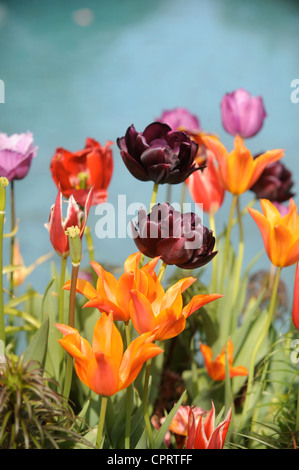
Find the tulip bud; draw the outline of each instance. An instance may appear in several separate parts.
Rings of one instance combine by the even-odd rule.
[[[81,253],[82,245],[80,235],[80,230],[78,226],[71,226],[66,229],[66,235],[68,235],[69,243],[70,255],[72,260],[72,264],[76,264],[74,265],[80,264],[81,258]]]

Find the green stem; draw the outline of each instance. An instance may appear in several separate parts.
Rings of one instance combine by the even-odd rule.
[[[69,311],[68,326],[74,328],[75,322],[75,318],[76,296],[76,288],[77,280],[80,264],[76,263],[77,264],[72,263],[71,285],[70,288]],[[68,400],[69,396],[71,387],[72,378],[73,364],[73,360],[72,356],[68,354],[67,357],[66,370],[64,388],[64,395]]]
[[[105,421],[106,411],[107,409],[108,397],[104,396],[102,396],[101,405],[101,407],[99,419],[97,436],[96,441],[96,446],[99,450],[101,448],[101,444],[103,432]]]
[[[126,400],[127,404],[126,411],[126,420],[125,441],[125,449],[130,449],[130,444],[131,422],[131,416],[132,400],[132,396],[133,388],[131,383],[127,388],[126,391]],[[127,349],[130,344],[131,340],[130,324],[127,321],[125,324],[126,337]]]
[[[172,190],[172,186],[171,184],[167,184],[166,198],[166,202],[171,203],[171,196]]]
[[[163,260],[158,274],[158,279],[161,283],[163,276],[164,276],[167,265]]]
[[[146,364],[145,377],[143,396],[143,405],[144,417],[148,434],[149,444],[149,448],[152,449],[153,445],[153,441],[152,428],[148,412],[148,403],[149,387],[149,383],[151,367],[151,360],[148,360]]]
[[[149,213],[152,211],[152,207],[154,206],[156,202],[159,185],[158,183],[154,183],[153,191],[152,192],[150,204]],[[139,266],[140,268],[143,266],[144,262],[145,255],[142,253],[140,260]]]
[[[94,251],[94,247],[93,240],[90,227],[86,226],[84,232],[85,237],[87,244],[87,248],[89,255],[90,262],[95,260]],[[92,268],[92,276],[93,284],[96,285],[97,280],[97,276],[94,270]]]
[[[233,296],[233,301],[232,305],[234,305],[234,303],[238,294],[241,275],[242,267],[244,252],[244,236],[242,218],[242,214],[240,210],[240,204],[239,197],[237,197],[237,213],[238,217],[239,233],[239,250],[237,260],[236,276],[235,277]]]
[[[5,331],[4,310],[4,305],[3,284],[3,273],[2,275],[3,269],[3,235],[4,219],[5,213],[3,210],[0,216],[0,269],[0,340],[3,341],[5,347],[6,343]]]
[[[238,196],[237,195],[233,195],[232,200],[228,224],[226,232],[225,244],[224,249],[224,256],[223,261],[222,272],[220,288],[220,293],[223,293],[223,287],[225,274],[225,270],[227,263],[228,252],[230,240],[232,225],[233,217],[237,201]]]
[[[10,184],[11,208],[11,233],[10,256],[10,265],[13,266],[14,262],[14,250],[15,238],[14,234],[16,221],[15,220],[15,208],[14,187],[14,183],[12,180]],[[10,275],[10,284],[9,291],[12,298],[14,293],[13,274],[13,269]]]
[[[217,256],[213,258],[212,263],[212,281],[211,279],[212,292],[216,292],[217,286]],[[211,229],[216,240],[216,232],[215,217],[213,213],[209,214],[210,229]],[[215,245],[214,249],[216,249],[216,243],[215,241]]]
[[[67,257],[61,257],[61,269],[60,280],[59,299],[59,311],[58,315],[59,323],[64,323],[64,291],[63,287],[65,283],[65,277],[66,269]]]
[[[278,289],[281,270],[281,268],[277,268],[272,291],[267,320],[265,327],[256,344],[251,355],[251,359],[248,377],[248,384],[246,394],[241,423],[242,423],[243,427],[247,419],[248,409],[250,397],[252,390],[253,385],[254,373],[256,358],[258,352],[260,347],[270,328],[272,321],[273,315],[275,311],[275,307]]]
[[[185,201],[186,195],[186,190],[187,186],[185,182],[182,183],[181,198],[181,210],[183,210],[183,206]]]

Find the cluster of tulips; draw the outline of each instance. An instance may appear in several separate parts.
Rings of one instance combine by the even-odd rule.
[[[245,142],[261,130],[266,114],[262,98],[252,96],[245,90],[239,89],[225,95],[221,103],[221,115],[224,128],[234,139],[233,149],[228,151],[217,135],[204,131],[197,117],[182,107],[166,111],[139,133],[132,124],[116,142],[119,153],[131,176],[145,182],[153,181],[153,190],[148,213],[144,210],[139,211],[137,220],[132,226],[134,250],[126,259],[122,273],[117,277],[97,260],[88,219],[91,207],[106,202],[113,168],[112,140],[102,146],[90,137],[86,139],[85,149],[74,152],[58,147],[50,163],[50,172],[59,192],[45,224],[53,248],[61,261],[61,267],[57,309],[48,334],[54,334],[61,351],[68,352],[61,360],[59,378],[63,396],[68,400],[78,383],[73,374],[73,366],[87,396],[99,396],[98,423],[87,436],[96,448],[108,448],[114,445],[111,418],[114,397],[123,396],[125,405],[122,446],[127,449],[138,446],[148,448],[220,449],[230,444],[226,434],[231,430],[231,445],[240,443],[245,429],[251,428],[257,400],[261,399],[263,391],[256,392],[256,376],[265,340],[269,338],[276,311],[281,269],[299,262],[299,217],[294,199],[292,174],[280,161],[285,152],[280,148],[253,155]],[[160,416],[149,406],[152,380],[156,377],[155,361],[165,353],[168,344],[185,334],[194,316],[202,319],[198,350],[194,349],[196,333],[190,344],[191,368],[182,376],[191,380],[194,393],[186,391]],[[254,321],[259,325],[245,348],[247,318],[244,309],[247,285],[242,277],[245,240],[243,219],[248,213],[260,231],[271,266],[269,278],[270,300],[260,322],[254,316],[265,296],[260,296],[248,314],[250,329]],[[31,133],[10,136],[0,135],[0,206],[1,240],[3,236],[6,193],[9,184],[13,195],[14,181],[25,177],[37,152]],[[157,202],[161,184],[170,187],[181,184],[184,196],[186,187],[192,200],[209,216],[210,227],[205,227],[197,213],[181,213],[171,205],[171,201]],[[9,296],[14,299],[16,283],[23,281],[30,272],[17,262],[18,248],[15,236],[15,215],[12,215],[11,264]],[[215,220],[227,193],[231,193],[231,208],[225,231],[217,238]],[[1,280],[0,339],[3,351],[9,350],[9,328]],[[212,386],[208,409],[201,390],[202,378],[196,358],[200,354],[205,375],[210,378]],[[299,272],[298,267],[293,300],[293,326],[299,330]],[[240,196],[246,192],[252,193],[254,202],[260,200],[262,212],[248,205],[243,212],[240,207]],[[83,238],[87,243],[91,270],[84,277],[81,271]],[[199,275],[208,265],[212,266],[211,280],[206,288],[198,287]],[[163,288],[167,265],[176,266],[179,278]],[[92,311],[97,313],[92,333],[83,326],[85,314]],[[137,439],[133,415],[141,410],[143,427]],[[234,252],[230,237],[235,226],[239,228],[238,254]],[[71,274],[67,280],[67,260],[71,260]],[[235,349],[244,362],[235,364]],[[217,413],[213,397],[221,406]],[[64,204],[68,207],[64,216]]]

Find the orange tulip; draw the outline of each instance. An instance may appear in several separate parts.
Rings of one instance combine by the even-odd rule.
[[[210,136],[203,136],[202,139],[205,145],[214,153],[219,165],[220,177],[225,188],[234,195],[240,195],[250,188],[257,180],[267,165],[282,158],[284,151],[280,149],[271,150],[264,153],[255,159],[246,147],[242,138],[237,135],[234,141],[234,150],[229,153],[221,142],[216,137]]]
[[[295,277],[294,292],[293,300],[292,317],[293,323],[296,329],[299,330],[299,263],[297,262],[295,273]]]
[[[279,211],[276,206],[266,199],[261,199],[260,201],[263,214],[256,209],[248,208],[248,210],[258,226],[261,233],[267,254],[273,265],[281,268],[289,266],[295,263],[299,260],[299,219],[297,207],[293,199],[290,199],[288,211],[284,216]]]
[[[62,333],[64,337],[58,341],[63,347],[75,360],[75,368],[78,376],[82,382],[97,394],[107,396],[111,396],[119,391],[128,387],[136,378],[145,362],[163,352],[163,350],[151,342],[155,338],[153,333],[142,335],[133,340],[124,353],[121,334],[113,322],[113,317],[112,313],[107,316],[104,312],[96,324],[94,330],[92,346],[86,339],[82,338],[77,330],[67,325],[57,324],[56,326]]]
[[[137,288],[151,299],[155,297],[156,283],[157,277],[154,270],[159,260],[159,257],[154,258],[140,269],[138,267],[142,253],[138,252],[127,258],[124,264],[124,268],[125,272],[120,276],[118,280],[110,273],[104,269],[101,265],[95,262],[90,263],[97,274],[98,278],[96,290],[89,281],[81,279],[77,279],[76,290],[90,300],[83,306],[97,308],[101,311],[108,313],[112,311],[114,316],[114,320],[127,322],[130,318],[129,304],[131,299],[130,291]],[[70,280],[64,286],[65,291],[70,289]]]
[[[194,202],[203,205],[203,211],[209,214],[213,214],[216,213],[223,203],[225,193],[225,189],[222,183],[219,175],[219,171],[214,162],[215,158],[213,154],[210,151],[206,161],[206,167],[201,171],[197,171],[190,175],[190,176],[186,181],[189,191]]]
[[[201,295],[197,295],[193,296],[189,303],[183,309],[183,303],[182,292],[197,280],[192,277],[182,279],[172,286],[165,292],[161,284],[157,281],[157,287],[156,298],[151,302],[149,298],[141,292],[133,289],[131,293],[132,302],[130,302],[130,316],[133,324],[138,333],[141,334],[156,329],[155,340],[165,340],[176,336],[184,330],[187,318],[201,307],[221,297],[219,294]]]
[[[225,364],[226,360],[225,355],[227,353],[227,357],[229,368],[230,377],[239,376],[244,376],[248,375],[247,369],[243,366],[233,367],[233,352],[234,348],[231,340],[229,338],[227,345],[227,352],[226,352],[224,347],[221,353],[212,361],[213,355],[212,349],[208,345],[200,344],[200,349],[203,355],[204,359],[205,366],[209,375],[212,379],[217,381],[221,381],[225,379]]]

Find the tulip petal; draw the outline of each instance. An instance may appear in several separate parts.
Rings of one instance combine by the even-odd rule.
[[[77,292],[83,295],[89,299],[92,299],[98,295],[96,289],[87,281],[83,279],[77,279],[76,286],[76,292]],[[71,284],[71,280],[67,281],[63,287],[64,290],[70,290]]]
[[[130,304],[130,316],[133,324],[137,332],[140,334],[153,330],[156,326],[156,319],[152,309],[151,304],[147,298],[141,293],[136,290],[131,290],[132,301]]]
[[[223,297],[223,295],[217,294],[200,294],[193,296],[189,303],[185,306],[182,312],[186,319],[187,318],[203,306],[219,298]]]

